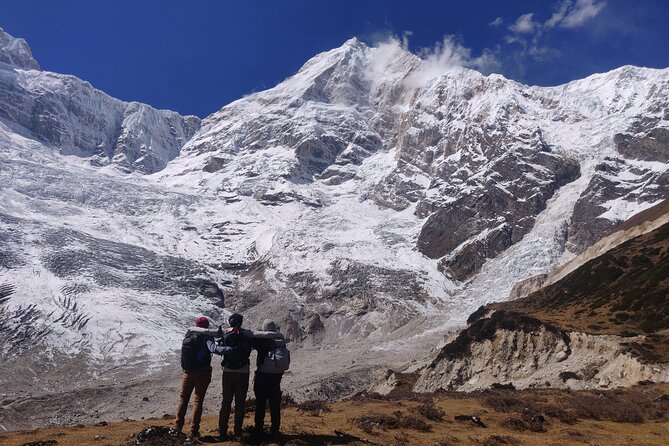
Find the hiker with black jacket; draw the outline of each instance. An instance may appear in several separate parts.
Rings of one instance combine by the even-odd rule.
[[[266,404],[269,400],[271,423],[270,433],[274,436],[280,435],[281,416],[280,411],[282,395],[280,385],[283,373],[288,368],[290,357],[286,345],[284,336],[279,332],[279,328],[274,321],[267,319],[263,322],[262,328],[263,332],[273,332],[280,336],[273,339],[253,338],[252,347],[257,350],[257,357],[253,388],[256,400],[255,415],[255,435],[264,434],[264,424]]]
[[[199,437],[199,430],[204,398],[212,376],[211,359],[211,354],[214,353],[219,355],[230,354],[238,350],[238,346],[221,346],[217,345],[209,329],[209,321],[206,317],[202,316],[196,319],[196,327],[189,329],[182,343],[181,358],[181,364],[183,372],[181,376],[181,383],[177,410],[176,429],[180,431],[183,429],[188,403],[193,392],[195,393],[190,434],[193,438]]]
[[[241,439],[242,428],[245,411],[246,396],[249,382],[251,343],[253,339],[267,339],[283,336],[279,333],[267,331],[255,332],[241,328],[243,318],[242,314],[234,313],[229,318],[229,325],[222,337],[222,343],[227,346],[238,346],[240,349],[225,355],[222,364],[223,368],[222,385],[222,403],[219,415],[219,433],[222,441],[228,438],[227,429],[233,398],[235,403],[234,434],[237,439]]]

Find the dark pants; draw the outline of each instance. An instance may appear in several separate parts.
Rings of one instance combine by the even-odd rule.
[[[219,433],[222,436],[227,434],[227,429],[233,398],[234,397],[235,404],[234,435],[241,435],[245,410],[246,397],[249,381],[249,373],[223,372],[222,377],[222,403],[219,415]]]
[[[177,429],[182,430],[189,400],[194,389],[195,396],[193,403],[193,411],[191,425],[191,433],[199,433],[200,422],[203,408],[203,403],[207,388],[211,380],[211,371],[201,371],[199,372],[182,373],[178,407],[177,408],[177,416],[176,425]]]
[[[271,433],[279,433],[281,421],[280,419],[281,393],[280,382],[281,384],[282,374],[272,374],[256,372],[254,379],[254,391],[256,400],[255,417],[255,427],[256,431],[262,431],[264,426],[266,403],[269,400],[270,413],[271,417]]]

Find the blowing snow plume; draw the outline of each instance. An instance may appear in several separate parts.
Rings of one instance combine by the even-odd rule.
[[[434,47],[422,49],[419,53],[424,62],[405,79],[404,84],[407,88],[413,89],[425,87],[432,81],[455,67],[462,67],[474,69],[485,74],[492,72],[500,67],[500,65],[493,52],[487,49],[479,56],[475,57],[472,54],[472,50],[460,44],[454,36],[445,36],[442,42],[436,43]]]
[[[438,78],[453,68],[461,67],[470,68],[485,74],[500,70],[501,65],[493,51],[485,48],[479,56],[473,57],[471,49],[462,45],[455,36],[449,35],[445,36],[442,41],[436,43],[432,48],[422,48],[415,54],[410,51],[408,39],[411,33],[405,32],[401,38],[393,35],[387,36],[373,43],[374,55],[366,67],[366,77],[377,86],[388,80],[389,68],[401,65],[400,61],[412,59],[409,63],[411,65],[406,76],[400,80],[402,86],[410,90],[427,86],[434,80]]]

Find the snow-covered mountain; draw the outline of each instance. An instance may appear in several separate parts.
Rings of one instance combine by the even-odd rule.
[[[203,120],[115,100],[75,77],[40,71],[25,42],[2,32],[0,38],[0,340],[4,359],[20,362],[30,352],[30,340],[38,333],[54,353],[87,354],[95,363],[157,358],[177,346],[182,329],[200,312],[221,320],[220,307],[242,311],[254,322],[271,314],[294,340],[329,344],[353,337],[381,345],[390,334],[420,317],[425,327],[455,328],[480,304],[505,298],[515,282],[551,270],[605,235],[615,224],[669,195],[669,71],[628,66],[557,87],[533,87],[456,66],[435,75],[425,62],[392,42],[372,48],[353,38],[339,48],[315,56],[293,76],[273,88],[235,101]]]
[[[200,120],[193,116],[182,117],[174,112],[154,109],[144,104],[134,102],[128,103],[112,98],[76,77],[41,71],[24,40],[14,39],[0,29],[0,117],[33,133],[37,139],[57,149],[61,154],[88,157],[93,165],[105,165],[112,164],[124,170],[151,173],[164,168],[168,162],[177,156],[182,145],[189,140],[200,124]]]

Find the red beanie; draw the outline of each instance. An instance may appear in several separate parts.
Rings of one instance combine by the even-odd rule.
[[[206,317],[202,316],[201,316],[197,318],[195,324],[197,327],[204,328],[209,328],[209,321]]]

